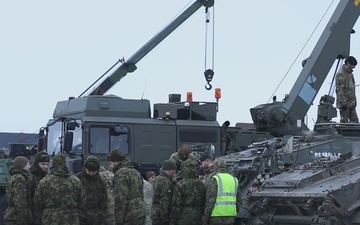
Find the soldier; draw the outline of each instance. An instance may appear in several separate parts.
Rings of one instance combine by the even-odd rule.
[[[225,162],[221,159],[218,158],[214,160],[214,168],[215,174],[209,183],[207,187],[206,194],[206,201],[204,213],[203,218],[203,224],[216,225],[233,225],[238,211],[241,205],[241,199],[240,190],[237,178],[234,177],[226,172]]]
[[[75,175],[81,180],[83,190],[86,197],[86,208],[80,209],[80,225],[98,225],[105,224],[106,220],[107,208],[107,191],[106,184],[101,178],[99,174],[100,164],[99,159],[95,156],[89,155],[85,161],[84,167],[81,172]]]
[[[41,180],[35,192],[34,201],[35,207],[42,212],[42,224],[51,224],[74,225],[79,225],[79,211],[85,207],[85,196],[82,187],[81,181],[75,176],[71,174],[65,163],[65,157],[61,154],[53,156],[52,162],[53,166],[50,170],[50,174]]]
[[[111,152],[108,156],[109,165],[112,169],[114,173],[114,178],[113,183],[114,187],[115,207],[115,220],[117,224],[128,225],[137,225],[144,224],[145,222],[147,208],[146,204],[144,200],[143,187],[143,179],[140,173],[136,170],[131,162],[119,149],[116,149],[111,151]]]
[[[113,182],[114,174],[106,169],[105,168],[104,166],[100,166],[99,173],[99,174],[101,178],[105,183],[107,188],[107,196],[108,200],[106,218],[106,224],[109,225],[115,225],[114,205],[114,199],[113,186]]]
[[[153,171],[148,171],[146,174],[146,180],[150,182],[151,184],[152,182],[155,178],[156,177],[156,173]]]
[[[195,156],[191,154],[191,149],[189,145],[185,144],[183,144],[178,150],[177,152],[173,153],[170,157],[170,159],[174,160],[176,164],[177,168],[177,172],[179,172],[181,167],[181,164],[185,161],[189,159],[191,160],[198,161],[196,157]]]
[[[14,159],[14,163],[9,172],[10,177],[7,183],[6,191],[6,195],[8,206],[4,213],[4,218],[6,225],[14,225],[31,224],[33,221],[32,211],[32,207],[31,190],[28,182],[29,178],[29,170],[31,166],[27,158],[22,156],[19,156]]]
[[[174,161],[170,159],[163,162],[162,168],[160,173],[154,180],[152,184],[154,189],[154,195],[152,211],[151,218],[154,225],[168,225],[170,221],[170,213],[172,197],[173,187],[172,180],[176,172],[177,167]]]
[[[40,181],[47,175],[49,166],[50,159],[49,155],[45,152],[38,152],[35,156],[33,165],[30,170],[31,177],[30,182],[31,194],[33,200],[35,192],[35,191]],[[33,209],[34,215],[34,224],[39,225],[41,224],[41,214],[35,209]]]
[[[152,207],[154,195],[154,191],[151,183],[148,181],[144,179],[143,180],[143,186],[144,200],[147,206],[147,212],[146,216],[145,225],[152,225],[151,214]],[[139,165],[134,163],[134,165],[133,163],[135,169],[140,172],[140,168]],[[155,174],[155,172],[151,171],[148,172],[147,171],[146,176],[151,172]]]
[[[144,186],[143,184],[144,188],[143,186],[144,199],[147,206],[147,212],[146,216],[145,225],[152,225],[151,215],[152,205],[153,205],[154,191],[152,186],[150,182],[149,182],[144,179],[143,178]]]
[[[204,182],[206,186],[211,180],[215,172],[214,171],[213,164],[213,159],[210,155],[204,154],[206,155],[202,155],[199,160],[201,164],[200,167],[201,168],[202,168],[205,174],[204,178]]]
[[[350,56],[345,59],[345,63],[340,70],[336,73],[336,92],[337,96],[336,103],[337,108],[339,108],[340,112],[340,123],[352,122],[359,123],[359,121],[355,107],[356,108],[357,103],[355,89],[355,81],[353,73],[352,73],[357,64],[357,60],[352,56]]]
[[[198,179],[198,165],[195,161],[186,160],[182,165],[181,173],[183,177],[175,186],[172,198],[171,210],[170,219],[170,225],[202,225],[202,216],[204,211],[206,195],[206,189],[204,183]]]

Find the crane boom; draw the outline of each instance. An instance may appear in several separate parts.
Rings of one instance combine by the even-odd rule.
[[[97,87],[88,95],[103,95],[113,86],[119,81],[127,75],[127,73],[132,72],[136,70],[136,64],[144,57],[162,41],[199,9],[203,6],[208,7],[212,7],[214,4],[214,0],[197,0],[179,15],[168,25],[158,33],[152,38],[119,67],[109,76]]]
[[[302,70],[290,92],[283,101],[260,105],[250,110],[252,115],[253,120],[257,128],[261,130],[267,130],[276,134],[281,135],[297,130],[309,130],[304,123],[304,117],[305,117],[333,64],[336,59],[349,56],[350,48],[350,37],[353,28],[360,14],[359,0],[341,0],[335,10]],[[297,122],[301,120],[301,125]]]

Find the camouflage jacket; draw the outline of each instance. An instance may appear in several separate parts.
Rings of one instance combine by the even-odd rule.
[[[177,152],[173,153],[170,157],[170,159],[174,160],[177,166],[177,171],[178,173],[181,169],[181,165],[184,161],[179,158],[181,157],[179,157]],[[198,159],[193,154],[189,154],[189,156],[187,160],[192,160],[198,162]]]
[[[113,182],[114,186],[115,208],[115,219],[116,223],[122,223],[146,216],[147,207],[145,201],[144,201],[142,176],[137,170],[133,168],[133,165],[130,160],[126,159],[113,168],[114,174],[114,178]]]
[[[336,95],[337,93],[336,106],[338,108],[340,108],[345,105],[350,108],[356,107],[356,101],[355,84],[355,80],[353,74],[348,72],[343,68],[338,71],[338,72],[336,76]]]
[[[30,175],[29,184],[31,191],[32,200],[33,200],[35,192],[36,189],[39,183],[47,174],[47,172],[43,171],[39,166],[35,165],[30,169]],[[41,212],[40,212],[34,208],[33,209],[34,223],[32,224],[40,225],[41,223],[41,216],[42,218]]]
[[[114,214],[114,199],[113,186],[113,182],[114,174],[111,172],[107,170],[102,166],[101,166],[99,170],[99,174],[101,178],[105,183],[107,188],[107,199],[108,197],[107,206],[107,211],[106,215],[107,221],[112,221],[107,223],[109,224],[114,223],[115,219]]]
[[[206,201],[204,213],[203,218],[203,223],[206,224],[210,224],[211,219],[211,223],[222,224],[222,223],[227,224],[229,224],[234,223],[235,217],[211,217],[212,209],[214,208],[217,196],[217,192],[218,188],[217,182],[215,178],[212,178],[210,182],[208,183],[206,193]],[[242,203],[241,191],[240,190],[240,185],[238,185],[236,205],[237,209],[238,212],[240,208],[240,207]],[[226,170],[220,170],[215,173],[220,173],[225,172],[226,174]]]
[[[206,191],[205,184],[199,180],[198,175],[197,164],[192,164],[187,161],[183,163],[184,166],[182,170],[183,179],[178,182],[174,188],[172,199],[170,219],[170,225],[202,225],[202,217],[204,210],[205,205]]]
[[[4,214],[4,219],[7,221],[11,221],[18,225],[27,225],[33,223],[32,208],[31,190],[28,183],[29,175],[28,171],[21,169],[15,168],[11,168],[9,172],[10,177],[7,183],[6,191],[6,195],[8,206]]]
[[[145,225],[152,225],[151,216],[151,211],[153,203],[154,191],[152,186],[149,181],[143,180],[143,187],[144,199],[147,206],[147,210],[146,219]]]
[[[84,193],[86,197],[86,208],[80,210],[80,224],[89,225],[94,225],[105,224],[107,211],[107,191],[106,184],[101,178],[99,174],[97,174],[92,177],[87,175],[85,169],[75,175],[80,179]]]
[[[74,225],[79,225],[79,211],[85,207],[85,195],[82,189],[81,181],[75,176],[71,175],[67,167],[63,164],[58,164],[51,168],[50,175],[41,180],[35,192],[34,201],[35,207],[42,212],[42,224],[51,224]]]
[[[154,189],[154,195],[152,211],[151,218],[153,223],[156,224],[165,224],[170,222],[170,213],[172,197],[173,189],[172,178],[163,171],[161,171],[159,175],[154,179],[152,184]]]
[[[205,170],[204,171],[205,174],[204,181],[203,181],[206,186],[207,186],[212,179],[212,178],[214,175],[215,174],[213,165],[209,167]]]

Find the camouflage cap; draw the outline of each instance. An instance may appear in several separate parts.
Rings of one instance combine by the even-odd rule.
[[[226,169],[226,164],[224,160],[220,158],[216,158],[214,161],[214,165],[213,166],[215,171],[219,169]]]
[[[52,159],[52,161],[53,165],[64,164],[65,164],[66,160],[65,162],[65,156],[62,154],[59,154],[55,155]]]
[[[115,149],[113,150],[112,150],[110,154],[108,156],[108,161],[116,162],[120,162],[125,160],[126,158],[126,157],[120,149]]]
[[[46,162],[50,162],[50,156],[45,152],[39,152],[35,155],[34,159],[34,163]]]
[[[190,152],[191,154],[191,149],[189,145],[187,144],[183,144],[178,150],[178,155],[180,159],[184,161],[188,159]]]

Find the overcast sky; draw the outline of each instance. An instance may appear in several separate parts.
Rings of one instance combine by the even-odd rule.
[[[203,7],[199,10],[158,46],[137,64],[138,69],[133,73],[129,74],[112,88],[108,93],[131,99],[147,98],[152,104],[167,102],[169,93],[179,93],[185,101],[187,91],[193,91],[193,101],[214,101],[214,87],[222,88],[222,97],[219,102],[218,122],[229,120],[232,126],[239,122],[251,122],[250,108],[268,101],[332,1],[330,10],[293,67],[275,94],[280,101],[290,90],[301,70],[301,60],[309,56],[327,23],[339,0],[265,1],[215,0],[215,58],[213,88],[210,92],[204,89],[205,79],[203,73],[205,69],[205,16]],[[84,0],[70,1],[25,0],[21,1],[1,1],[0,6],[1,35],[0,39],[1,103],[0,132],[35,132],[51,118],[57,101],[65,100],[70,96],[78,96],[114,63],[120,58],[129,58],[142,46],[168,23],[185,7],[194,1],[157,0],[153,1],[121,1],[110,0],[104,1]],[[329,91],[333,68],[308,113],[309,121],[316,120],[317,105],[321,96]],[[360,58],[360,31],[358,23],[354,28],[359,32],[353,35],[351,55]],[[354,70],[356,82],[360,83],[360,67]],[[212,67],[211,58],[207,58],[207,69]]]

